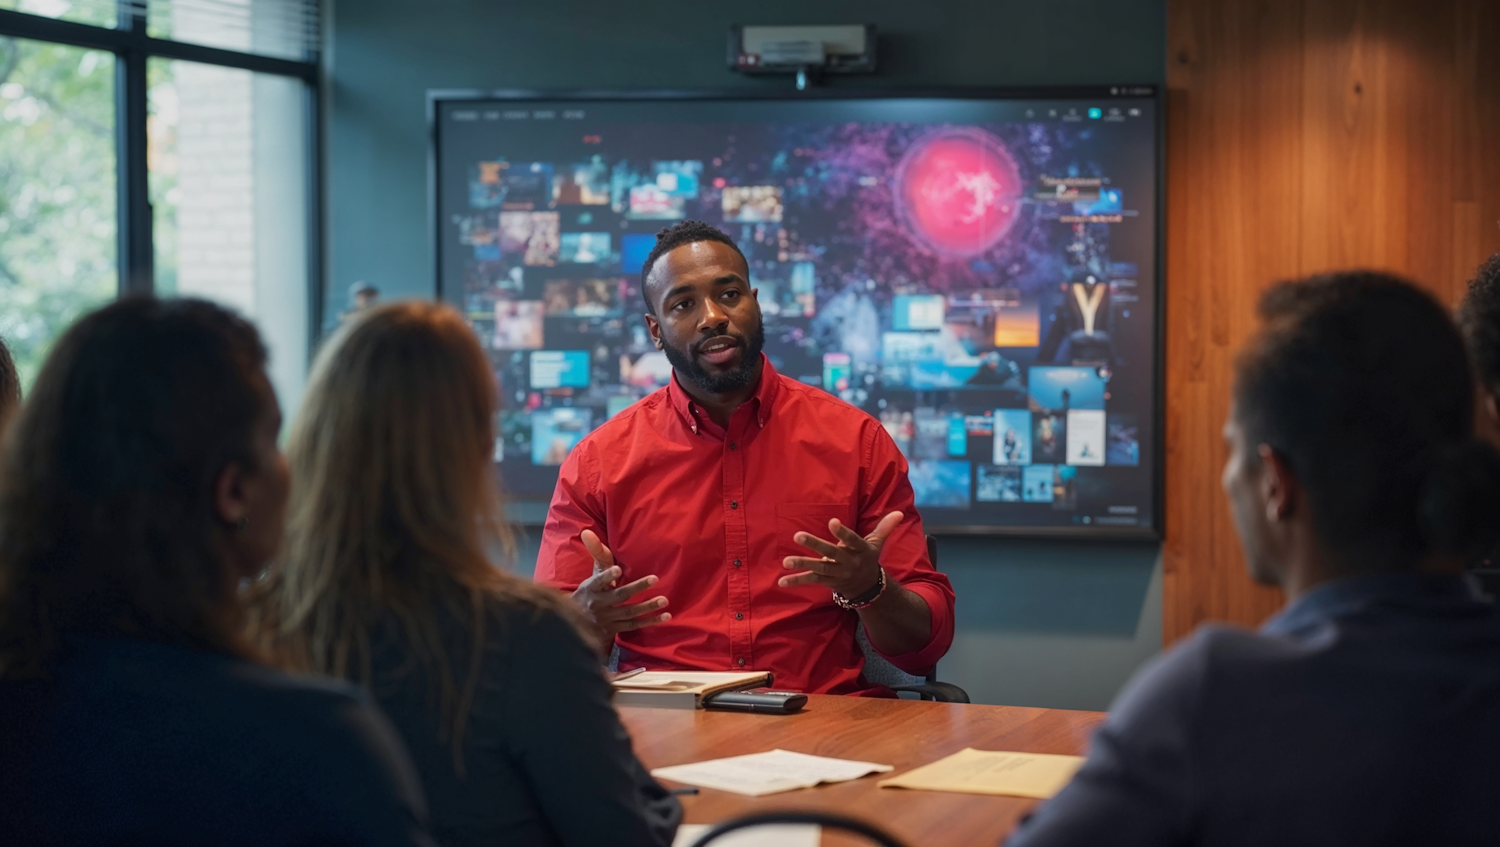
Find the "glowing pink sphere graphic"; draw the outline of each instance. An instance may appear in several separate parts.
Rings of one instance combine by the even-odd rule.
[[[950,128],[925,137],[911,147],[900,162],[895,179],[896,205],[908,229],[920,242],[938,254],[950,258],[969,258],[988,250],[1005,237],[1017,219],[1022,191],[1021,177],[1014,159],[1001,141],[988,132],[973,128]]]

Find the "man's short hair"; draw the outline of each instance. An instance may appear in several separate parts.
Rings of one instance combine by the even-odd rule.
[[[1265,293],[1258,308],[1264,326],[1240,352],[1236,364],[1234,392],[1235,412],[1249,446],[1267,444],[1280,455],[1307,490],[1317,534],[1331,548],[1361,552],[1372,561],[1390,553],[1413,557],[1433,549],[1466,548],[1476,537],[1489,544],[1494,533],[1475,529],[1500,492],[1454,485],[1470,478],[1483,480],[1500,458],[1472,458],[1473,383],[1464,345],[1446,309],[1427,293],[1401,278],[1380,272],[1351,271],[1280,284]],[[1444,509],[1429,509],[1433,497],[1458,488],[1467,493]],[[1472,466],[1461,473],[1452,473],[1455,462]]]
[[[641,292],[649,313],[655,315],[655,306],[647,293],[647,283],[656,263],[663,255],[680,246],[703,241],[714,241],[730,246],[745,261],[744,254],[730,236],[712,225],[696,220],[685,220],[658,231],[656,244],[648,255],[642,267],[641,276]]]
[[[1458,320],[1480,381],[1490,391],[1500,393],[1500,252],[1489,258],[1478,270],[1468,285],[1468,290],[1459,310]]]

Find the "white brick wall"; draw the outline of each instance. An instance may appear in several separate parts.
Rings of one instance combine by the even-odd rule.
[[[175,61],[174,66],[180,113],[177,135],[178,165],[178,292],[185,296],[202,296],[230,305],[249,315],[255,314],[256,282],[252,73],[247,71]]]
[[[176,98],[176,169],[177,294],[211,299],[234,308],[256,322],[271,352],[270,375],[288,420],[296,408],[305,379],[308,354],[308,305],[306,193],[310,177],[306,169],[301,80],[178,61],[172,63]],[[229,18],[199,15],[174,17],[173,32],[177,39],[248,51],[251,38],[249,29],[224,24]],[[286,0],[218,0],[221,5],[237,5],[270,14]]]

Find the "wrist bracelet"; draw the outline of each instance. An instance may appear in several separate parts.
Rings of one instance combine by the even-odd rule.
[[[851,599],[834,590],[832,594],[835,604],[844,609],[858,611],[869,607],[883,595],[887,586],[887,577],[883,567],[880,567],[877,585],[872,589],[859,597]]]

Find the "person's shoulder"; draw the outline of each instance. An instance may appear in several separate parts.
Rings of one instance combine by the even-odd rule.
[[[117,665],[114,684],[120,695],[140,705],[155,703],[159,720],[178,723],[180,731],[244,746],[236,755],[315,764],[321,757],[346,761],[351,757],[366,760],[371,752],[369,726],[379,718],[373,702],[359,687],[324,677],[297,675],[245,658],[172,645],[127,645],[128,664]],[[141,671],[151,668],[157,672],[144,678]]]
[[[298,715],[311,703],[342,704],[361,700],[363,695],[354,686],[324,677],[297,676],[249,658],[185,645],[138,639],[78,639],[66,665],[81,682],[119,687],[123,696],[154,695],[163,700],[211,708],[213,701],[236,706],[236,711],[251,715],[280,710]]]
[[[778,374],[780,396],[776,399],[777,404],[785,404],[787,409],[816,416],[819,421],[835,425],[879,425],[879,421],[866,411],[830,393],[822,388],[805,383],[782,374]],[[847,430],[829,433],[845,438]]]
[[[354,741],[377,708],[364,689],[344,681],[318,676],[296,674],[249,662],[239,662],[232,670],[231,677],[235,682],[234,696],[241,698],[243,719],[259,723],[270,734],[283,738],[301,738],[306,743],[320,747],[336,747],[351,743],[362,745],[363,741]]]
[[[1257,648],[1261,638],[1252,632],[1232,626],[1204,625],[1142,666],[1124,686],[1110,710],[1119,719],[1129,721],[1135,716],[1153,715],[1193,708],[1212,675],[1224,663]]]
[[[591,448],[627,440],[636,432],[644,428],[653,431],[659,431],[661,415],[669,410],[668,388],[661,388],[626,407],[586,435],[579,443],[580,448],[586,445]]]
[[[491,587],[484,596],[483,605],[488,620],[507,626],[531,627],[548,620],[562,619],[566,598],[559,592],[517,578],[513,580],[506,579],[505,584]]]
[[[1283,666],[1290,657],[1301,649],[1295,642],[1236,626],[1223,624],[1206,624],[1144,665],[1123,689],[1112,710],[1134,711],[1138,708],[1158,712],[1171,700],[1194,708],[1213,692],[1211,700],[1226,694],[1225,681],[1231,681],[1229,688],[1240,687],[1233,681],[1245,679],[1257,667],[1275,669]]]
[[[487,625],[493,628],[486,640],[491,646],[509,654],[543,653],[552,654],[582,650],[593,652],[597,645],[591,642],[579,614],[573,609],[565,595],[543,586],[517,580],[491,592],[484,602]]]
[[[1243,653],[1252,653],[1278,649],[1280,640],[1241,626],[1219,623],[1206,623],[1196,628],[1181,644],[1181,649],[1185,654],[1197,657],[1206,662],[1230,658]]]
[[[254,784],[247,782],[245,789],[265,796],[293,798],[316,809],[317,816],[342,820],[336,825],[359,831],[393,815],[402,827],[415,826],[412,817],[422,805],[421,788],[408,752],[391,720],[365,689],[334,679],[293,674],[245,662],[235,675],[244,682],[247,698],[235,717],[239,723],[221,746],[227,759],[239,762]],[[401,836],[392,836],[392,843],[404,843]]]
[[[1187,637],[1165,651],[1154,663],[1160,675],[1170,677],[1185,677],[1202,678],[1211,672],[1216,673],[1229,666],[1281,657],[1295,647],[1284,640],[1236,625],[1211,623],[1199,626]]]
[[[412,781],[410,757],[390,719],[366,690],[341,681],[296,675],[263,668],[245,674],[261,694],[246,701],[259,709],[259,714],[242,717],[244,724],[237,734],[246,748],[238,753],[243,761],[260,760],[261,771],[280,774],[289,786],[303,785],[310,792],[334,783],[343,787],[327,796],[346,791],[390,791],[394,800],[404,792],[413,797],[420,791]]]
[[[518,708],[526,708],[527,692],[535,692],[537,686],[545,686],[549,692],[567,691],[582,697],[607,697],[603,671],[604,644],[587,629],[579,614],[571,609],[565,596],[551,597],[527,590],[527,585],[494,594],[485,601],[484,649],[476,696],[487,704],[482,710],[486,734],[508,735],[509,730],[494,723]]]
[[[1225,624],[1206,624],[1199,627],[1183,644],[1183,648],[1205,672],[1211,672],[1218,682],[1238,680],[1247,681],[1260,672],[1280,673],[1324,652],[1328,644],[1328,637],[1307,637],[1306,633],[1295,637]]]
[[[232,675],[247,696],[259,696],[272,703],[283,704],[289,711],[302,712],[314,709],[334,710],[351,707],[358,708],[368,706],[370,702],[363,690],[347,682],[325,677],[295,674],[250,662],[239,662],[234,665]]]

